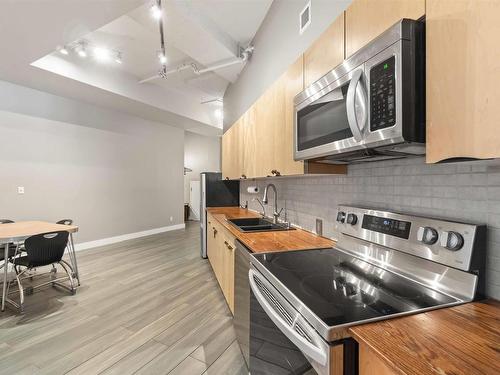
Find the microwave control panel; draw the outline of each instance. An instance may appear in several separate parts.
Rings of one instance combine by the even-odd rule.
[[[393,126],[396,122],[396,106],[395,57],[393,56],[370,69],[370,101],[371,105],[370,116],[370,130],[375,131]]]

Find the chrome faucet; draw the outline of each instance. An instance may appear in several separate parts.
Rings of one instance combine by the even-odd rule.
[[[267,204],[268,202],[268,188],[272,188],[274,192],[274,204],[273,221],[276,225],[278,223],[278,219],[280,215],[281,211],[281,209],[278,213],[278,208],[277,201],[278,197],[277,190],[274,184],[270,183],[265,187],[262,203]]]

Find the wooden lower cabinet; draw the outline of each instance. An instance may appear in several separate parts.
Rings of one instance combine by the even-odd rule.
[[[359,375],[394,375],[399,374],[393,370],[371,349],[365,344],[359,342]]]
[[[207,234],[207,255],[217,280],[229,307],[232,313],[234,313],[234,272],[235,250],[235,237],[228,232],[224,227],[215,220],[211,214],[207,214],[207,221],[208,225]]]

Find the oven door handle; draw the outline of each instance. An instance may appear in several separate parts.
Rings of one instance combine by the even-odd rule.
[[[347,116],[349,126],[353,134],[353,138],[358,142],[362,141],[362,133],[364,129],[367,118],[367,105],[366,94],[361,81],[363,73],[363,69],[360,68],[354,72],[348,87],[346,102]],[[358,113],[357,108],[360,108],[361,114]]]
[[[266,300],[256,283],[254,277],[261,279],[251,268],[249,271],[249,278],[250,286],[257,300],[263,309],[270,318],[292,343],[296,345],[298,349],[322,366],[325,366],[327,362],[327,353],[320,347],[316,346],[307,340],[292,328],[297,324],[300,317],[295,318],[292,326],[286,323],[276,311],[274,307]],[[307,333],[314,342],[314,336],[317,336],[316,332],[312,332],[309,329]],[[306,330],[308,325],[304,320],[300,326],[301,329]]]

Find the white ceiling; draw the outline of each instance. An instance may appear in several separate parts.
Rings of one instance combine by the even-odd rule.
[[[156,79],[140,85],[139,80],[157,75],[160,66],[156,55],[161,46],[157,22],[150,15],[150,0],[1,0],[0,5],[0,43],[3,57],[0,61],[0,79],[119,110],[203,134],[221,134],[222,122],[215,113],[220,103],[201,104],[200,102],[222,97],[228,84],[237,78],[244,64],[237,64],[214,72],[197,75],[191,69],[170,75],[165,79]],[[199,69],[218,62],[237,58],[237,45],[245,47],[249,44],[266,15],[272,0],[163,0],[163,16],[168,70],[185,63],[195,63]],[[83,39],[92,44],[123,52],[123,64],[97,62],[91,58],[82,59],[74,54],[64,56],[55,51],[57,47]]]

